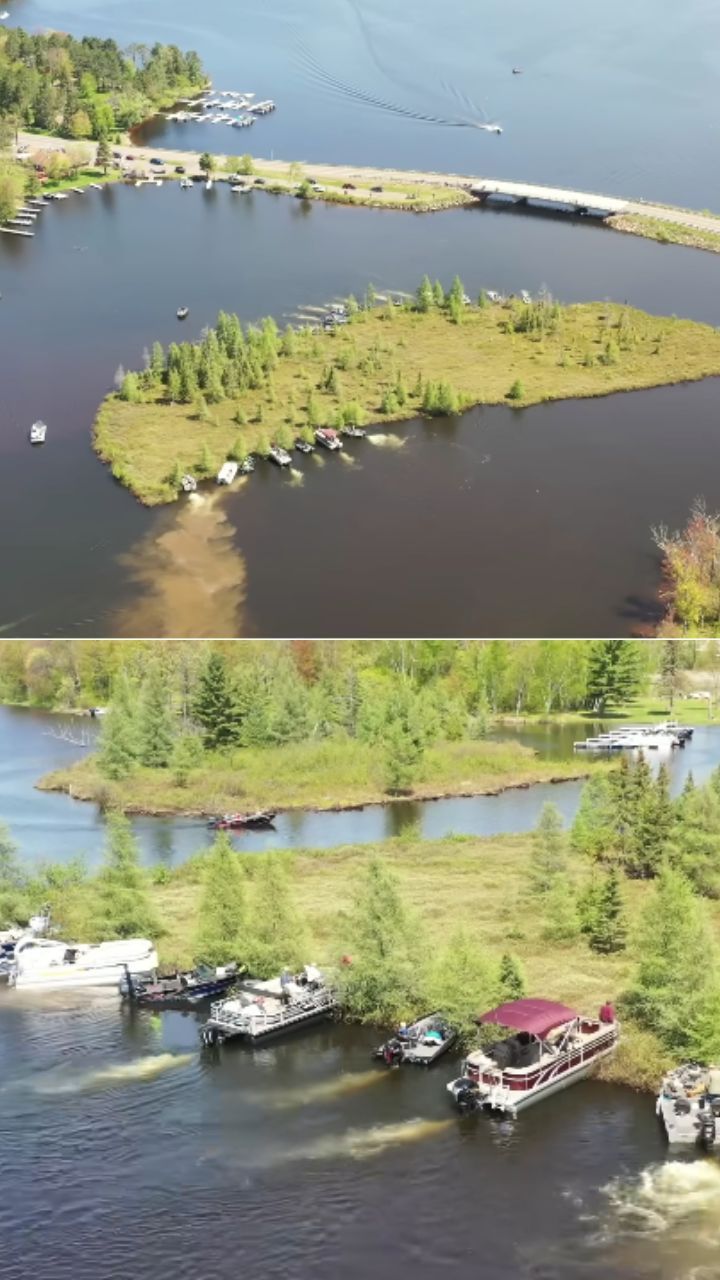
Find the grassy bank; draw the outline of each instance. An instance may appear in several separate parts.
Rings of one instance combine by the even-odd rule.
[[[508,949],[519,957],[526,971],[528,993],[561,1000],[592,1013],[609,996],[615,998],[628,985],[633,964],[626,952],[605,957],[590,951],[584,941],[562,946],[545,939],[535,904],[526,898],[531,841],[527,835],[490,838],[453,837],[438,841],[389,840],[377,845],[302,852],[288,856],[295,898],[309,925],[316,960],[333,964],[346,948],[344,921],[355,880],[373,856],[381,856],[399,877],[404,900],[419,914],[429,953],[460,925],[485,953],[497,957]],[[160,945],[163,960],[182,963],[191,960],[202,874],[202,859],[195,859],[152,888],[153,899],[167,931]],[[605,1077],[641,1088],[653,1088],[668,1059],[653,1037],[626,1026],[621,1051],[604,1070]],[[649,889],[636,881],[625,885],[628,916],[633,921]]]
[[[511,302],[499,306],[465,307],[459,324],[444,311],[385,306],[362,312],[339,331],[299,334],[292,355],[279,355],[270,383],[199,409],[196,404],[171,402],[164,384],[144,391],[140,403],[109,395],[98,410],[94,428],[94,446],[116,477],[149,506],[176,498],[178,472],[213,475],[230,453],[263,451],[276,433],[295,432],[308,425],[310,396],[316,423],[333,423],[342,404],[356,404],[367,421],[387,423],[413,417],[422,411],[424,387],[437,380],[448,381],[461,404],[511,404],[517,408],[554,399],[594,396],[692,380],[720,373],[720,333],[712,327],[685,320],[652,317],[635,309],[602,302],[560,307],[553,329],[518,331],[524,322],[522,304]],[[391,396],[400,376],[407,390],[402,407]],[[334,370],[334,389],[327,387],[328,371]]]
[[[677,223],[640,214],[627,214],[614,217],[608,223],[616,230],[652,239],[661,243],[681,245],[708,250],[712,252],[720,252],[720,229],[718,232],[681,223]]]
[[[239,809],[338,809],[388,801],[383,779],[383,763],[375,746],[355,741],[322,740],[269,748],[246,748],[216,756],[208,754],[200,767],[190,771],[186,785],[177,784],[170,770],[139,768],[126,781],[111,783],[99,772],[96,757],[90,756],[38,780],[38,789],[66,792],[77,799],[113,804],[131,813],[205,815]],[[466,742],[439,742],[426,751],[412,795],[417,798],[498,793],[505,789],[587,776],[588,762],[542,761],[520,743]]]
[[[501,714],[494,718],[493,725],[501,729],[503,725],[519,727],[537,725],[576,725],[588,732],[594,724],[612,722],[616,727],[623,724],[660,723],[673,719],[683,724],[698,725],[720,723],[720,708],[715,700],[708,704],[707,700],[676,698],[672,709],[664,696],[651,692],[624,706],[612,706],[602,713],[586,710],[567,711],[555,713],[534,713],[525,715]],[[713,678],[709,674],[707,684],[713,685]]]

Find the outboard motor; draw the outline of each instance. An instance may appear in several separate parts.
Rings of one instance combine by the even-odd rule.
[[[716,1142],[717,1132],[717,1122],[714,1110],[711,1106],[706,1106],[701,1113],[700,1120],[699,1141],[704,1150],[709,1151],[713,1150]]]
[[[219,1028],[211,1024],[207,1024],[201,1030],[201,1038],[202,1044],[206,1047],[215,1047],[221,1045],[224,1038]]]
[[[399,1065],[402,1060],[402,1047],[398,1039],[395,1038],[390,1040],[383,1046],[382,1055],[383,1059],[387,1066],[391,1067]]]
[[[462,1080],[454,1090],[455,1101],[459,1111],[463,1113],[467,1113],[476,1109],[478,1104],[478,1093],[476,1088],[470,1080]]]

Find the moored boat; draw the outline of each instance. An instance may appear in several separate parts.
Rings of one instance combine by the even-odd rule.
[[[314,452],[314,445],[311,443],[301,438],[296,438],[294,445],[295,449],[299,452],[306,455]]]
[[[342,435],[352,438],[365,438],[367,433],[363,428],[351,425],[348,425],[341,428]]]
[[[271,444],[268,451],[268,456],[277,466],[281,467],[290,466],[292,461],[291,455],[283,448],[275,444]]]
[[[255,829],[273,826],[276,815],[274,811],[255,811],[257,812],[227,814],[214,817],[208,821],[208,826],[214,829],[250,828]]]
[[[619,1037],[618,1022],[587,1017],[560,1003],[541,999],[523,999],[503,1004],[479,1016],[476,1021],[479,1026],[495,1025],[514,1033],[488,1047],[470,1052],[463,1065],[462,1075],[448,1084],[447,1088],[459,1110],[489,1109],[514,1116],[520,1111],[589,1075],[603,1059],[614,1051]]]
[[[437,1012],[426,1016],[409,1025],[402,1023],[396,1034],[375,1049],[373,1056],[383,1060],[389,1067],[407,1063],[430,1066],[451,1047],[457,1038],[457,1031],[443,1014]]]
[[[248,980],[240,983],[236,993],[230,998],[212,1005],[209,1018],[200,1031],[202,1042],[208,1046],[218,1045],[229,1039],[240,1038],[253,1044],[295,1031],[314,1022],[332,1017],[340,1005],[336,994],[326,983],[323,973],[312,965],[306,965],[302,973],[293,976],[285,972],[278,978],[267,981]]]
[[[696,1063],[686,1063],[668,1072],[663,1079],[656,1103],[656,1114],[662,1123],[670,1144],[690,1145],[697,1146],[706,1151],[713,1150],[720,1135],[720,1092],[712,1092],[720,1083],[720,1071],[716,1068],[707,1069]]]
[[[315,434],[316,441],[328,450],[337,450],[342,449],[343,445],[337,431],[332,428],[327,427],[316,429]]]
[[[31,425],[29,436],[30,443],[34,445],[42,444],[46,441],[47,427],[45,423],[41,421],[37,421]]]
[[[197,481],[191,474],[184,474],[182,477],[180,482],[182,490],[187,493],[193,493],[197,491]]]
[[[233,461],[226,461],[221,467],[217,474],[216,482],[221,485],[230,485],[236,477],[238,470],[238,464]]]
[[[200,966],[192,971],[161,975],[149,981],[137,980],[127,974],[120,980],[120,994],[132,1002],[142,1006],[169,1008],[183,1008],[225,995],[238,980],[237,965],[233,963],[220,967]]]
[[[247,455],[240,463],[238,468],[240,475],[246,475],[255,471],[255,460],[253,455]]]
[[[181,320],[185,319],[189,313],[189,307],[185,306],[182,306],[177,309],[177,319]]]
[[[13,964],[8,977],[9,985],[18,989],[56,989],[89,986],[95,987],[106,986],[118,987],[120,980],[127,970],[141,978],[151,976],[158,966],[158,958],[153,943],[145,939],[129,939],[91,944],[70,944],[62,941],[25,935],[15,945]]]

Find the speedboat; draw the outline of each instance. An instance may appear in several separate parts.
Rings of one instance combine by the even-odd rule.
[[[111,986],[117,988],[121,978],[129,970],[131,974],[141,977],[151,976],[158,966],[158,957],[153,943],[144,939],[130,939],[92,944],[71,944],[56,940],[27,935],[21,938],[15,945],[13,964],[8,976],[9,985],[18,989],[60,989],[85,986]]]
[[[238,813],[221,815],[209,819],[208,826],[214,829],[257,828],[272,827],[277,813],[270,811],[257,811],[253,813]]]
[[[34,445],[44,444],[46,438],[47,428],[46,424],[41,421],[37,421],[31,425],[29,436],[30,443]]]
[[[297,438],[295,441],[294,446],[296,450],[303,454],[309,454],[314,452],[314,445],[307,441],[301,438]]]
[[[177,309],[177,318],[180,320],[184,320],[188,316],[189,312],[189,308],[187,306],[183,306]]]
[[[518,1112],[589,1075],[604,1058],[613,1053],[619,1038],[618,1023],[587,1017],[560,1003],[541,999],[523,999],[503,1004],[479,1016],[475,1021],[480,1026],[498,1026],[513,1033],[490,1046],[470,1052],[463,1065],[462,1075],[446,1086],[460,1111],[485,1109],[515,1116]]]
[[[280,467],[290,466],[292,461],[290,454],[283,448],[272,443],[268,450],[268,457]]]
[[[236,477],[238,470],[238,464],[233,461],[226,461],[221,467],[216,478],[218,484],[223,485],[230,485]]]
[[[337,450],[342,449],[343,445],[337,431],[329,427],[327,428],[318,428],[315,432],[315,437],[316,441],[328,450]]]
[[[408,1063],[430,1066],[451,1047],[457,1037],[457,1030],[453,1028],[445,1016],[437,1012],[426,1016],[409,1025],[402,1023],[395,1035],[374,1050],[373,1056],[382,1060],[389,1066],[393,1066]]]
[[[184,474],[181,479],[181,487],[184,492],[189,493],[193,493],[197,491],[197,481],[191,474]]]
[[[158,977],[152,981],[138,981],[126,975],[120,982],[120,994],[138,1005],[159,1008],[182,1008],[195,1005],[203,1001],[225,995],[238,979],[237,965],[232,963],[225,966],[214,968],[207,966],[201,966],[189,972],[178,972]]]
[[[707,1071],[696,1063],[681,1065],[667,1073],[663,1080],[656,1102],[656,1113],[663,1125],[670,1144],[695,1145],[709,1152],[714,1148],[717,1141],[720,1115],[720,1100],[708,1097],[706,1090]]]

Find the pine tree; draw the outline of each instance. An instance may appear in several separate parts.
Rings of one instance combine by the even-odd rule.
[[[198,736],[186,733],[176,740],[174,745],[170,764],[172,769],[174,784],[178,787],[185,787],[189,780],[191,772],[201,764],[203,751],[202,743]]]
[[[476,1030],[475,1020],[479,1012],[497,1003],[499,996],[497,972],[473,937],[459,927],[450,936],[446,943],[437,951],[431,964],[428,979],[428,999],[430,1006],[442,1011],[452,1025],[458,1029],[462,1038],[467,1041]]]
[[[586,694],[587,703],[596,713],[603,714],[610,704],[627,702],[637,692],[640,682],[640,657],[636,643],[631,640],[596,640],[591,646],[588,660]]]
[[[428,312],[433,305],[434,301],[433,288],[428,276],[426,274],[417,290],[416,297],[417,307],[420,312]]]
[[[295,904],[286,859],[283,855],[267,854],[258,856],[254,863],[255,870],[252,900],[252,922],[248,944],[250,969],[257,977],[270,978],[286,967],[294,968],[306,959],[303,953],[307,944],[306,929]]]
[[[543,806],[538,824],[533,835],[533,845],[529,873],[531,892],[537,895],[547,894],[554,886],[557,879],[566,871],[567,861],[567,839],[563,824],[562,816],[556,805],[547,801]]]
[[[203,888],[200,902],[195,950],[195,960],[214,967],[232,962],[245,963],[248,951],[246,893],[246,878],[240,859],[232,847],[227,833],[219,832],[204,860]]]
[[[675,700],[685,689],[685,679],[682,655],[682,642],[676,639],[667,639],[662,642],[659,683],[661,688],[668,698],[670,710],[672,712]]]
[[[520,999],[526,995],[526,982],[524,972],[520,961],[509,952],[505,952],[501,958],[498,977],[499,985],[499,1000],[504,1001],[512,1001]]]
[[[405,715],[399,715],[390,721],[384,730],[382,747],[383,751],[385,786],[388,793],[395,794],[410,791],[417,777],[424,752],[424,740],[415,720]]]
[[[103,719],[99,745],[98,762],[101,773],[112,780],[120,780],[127,777],[136,765],[139,757],[139,738],[136,697],[126,674],[122,673],[114,684],[112,700],[107,714]]]
[[[588,857],[594,861],[611,861],[617,846],[617,829],[615,800],[612,784],[608,778],[599,775],[590,778],[583,787],[570,835],[570,843],[573,850]]]
[[[577,939],[581,927],[576,896],[571,882],[565,872],[557,873],[551,886],[543,896],[542,900],[543,904],[544,922],[542,933],[543,938],[558,944],[569,944]]]
[[[96,879],[96,907],[94,918],[96,935],[99,940],[132,937],[157,938],[160,931],[159,923],[150,902],[145,877],[140,867],[138,849],[129,821],[123,813],[109,814],[107,821],[107,839],[104,863]]]
[[[596,896],[593,916],[588,933],[588,941],[591,949],[601,954],[609,954],[623,950],[626,942],[626,933],[622,895],[617,871],[613,866],[608,872]]]
[[[446,300],[444,289],[440,281],[436,280],[433,286],[433,301],[436,307],[440,308],[444,307]]]
[[[415,1011],[421,991],[420,976],[420,936],[416,923],[403,902],[397,877],[374,857],[364,871],[353,901],[347,931],[351,962],[342,972],[343,1003],[351,1015],[367,1021],[390,1023]]]
[[[141,762],[148,767],[159,768],[167,767],[172,754],[175,734],[175,719],[173,714],[169,684],[160,661],[156,660],[151,665],[142,687],[142,691],[139,720],[139,752]]]
[[[236,692],[223,655],[216,650],[211,650],[200,678],[193,711],[194,717],[203,730],[203,742],[206,749],[212,750],[232,745],[238,741],[241,726],[236,697]]]

